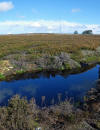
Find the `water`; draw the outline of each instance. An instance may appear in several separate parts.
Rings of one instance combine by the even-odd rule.
[[[70,74],[69,76],[67,72],[66,72],[59,74],[52,73],[52,74],[45,73],[37,74],[38,75],[31,74],[30,78],[25,78],[17,80],[13,80],[9,81],[10,82],[4,81],[0,82],[0,105],[6,105],[8,101],[13,95],[18,94],[22,97],[25,96],[26,96],[28,100],[32,98],[33,96],[36,100],[36,103],[41,106],[42,105],[49,105],[60,102],[60,101],[64,101],[66,98],[71,99],[74,101],[82,101],[84,96],[86,95],[86,94],[91,88],[96,87],[96,80],[98,80],[99,76],[99,65],[97,65],[97,66],[84,72],[77,74]],[[45,102],[41,101],[45,98]],[[42,96],[42,100],[41,98]]]

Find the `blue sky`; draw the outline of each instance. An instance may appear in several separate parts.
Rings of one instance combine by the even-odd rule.
[[[100,0],[9,0],[0,0],[0,25],[1,31],[0,29],[0,34],[21,33],[27,33],[34,32],[39,33],[46,32],[53,33],[51,32],[58,33],[73,33],[74,30],[78,30],[81,33],[83,30],[88,29],[92,29],[94,33],[100,33],[100,16],[99,18],[100,10]]]

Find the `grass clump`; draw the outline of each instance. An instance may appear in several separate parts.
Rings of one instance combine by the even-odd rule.
[[[4,75],[0,73],[0,80],[5,80],[5,76]]]
[[[64,69],[65,71],[65,67],[63,65],[59,70],[63,71]]]
[[[71,65],[68,63],[64,63],[64,65],[65,69],[70,70],[72,69]]]
[[[39,66],[37,70],[40,71],[42,71],[44,69],[40,67]]]
[[[82,51],[78,51],[76,52],[75,52],[71,54],[71,58],[79,63],[80,63],[80,61],[83,57],[82,53],[80,52]]]
[[[86,57],[82,60],[87,63],[92,62],[99,62],[100,60],[100,58],[96,56],[90,56]]]
[[[23,70],[18,70],[17,69],[16,74],[22,74],[26,72]]]

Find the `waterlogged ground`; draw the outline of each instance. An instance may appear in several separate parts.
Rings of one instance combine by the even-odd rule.
[[[26,99],[31,99],[33,96],[36,100],[36,103],[41,106],[47,105],[46,106],[63,101],[67,98],[70,99],[72,99],[72,101],[82,101],[87,92],[91,89],[90,88],[96,87],[96,82],[99,78],[99,65],[97,65],[97,66],[84,72],[78,74],[74,74],[68,75],[67,71],[60,74],[51,73],[43,73],[35,75],[34,74],[28,77],[31,77],[29,78],[25,78],[17,80],[13,80],[9,81],[10,82],[4,81],[0,82],[0,105],[6,105],[8,101],[13,95],[18,94],[21,96],[25,96],[28,98]]]

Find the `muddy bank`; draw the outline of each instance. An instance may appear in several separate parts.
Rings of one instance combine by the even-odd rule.
[[[28,71],[20,73],[10,74],[12,75],[7,75],[5,79],[4,78],[5,81],[20,80],[25,79],[23,80],[28,79],[36,79],[41,77],[42,76],[43,77],[50,78],[50,76],[55,77],[58,75],[60,75],[65,78],[69,76],[71,74],[79,74],[85,72],[90,69],[96,66],[96,64],[93,64],[91,65],[86,66],[88,65],[85,66],[80,68],[81,69],[78,68],[70,70],[49,70],[35,71]]]

